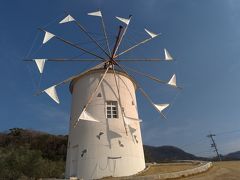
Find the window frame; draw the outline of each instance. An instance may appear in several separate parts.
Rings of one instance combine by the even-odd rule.
[[[105,110],[106,114],[106,118],[109,119],[117,119],[119,118],[119,114],[118,111],[119,113],[118,106],[118,101],[117,101],[109,100],[111,101],[106,101],[105,105],[106,111]]]

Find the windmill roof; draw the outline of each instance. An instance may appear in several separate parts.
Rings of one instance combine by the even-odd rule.
[[[69,89],[72,94],[73,88],[74,86],[77,81],[84,76],[90,74],[102,72],[104,73],[107,70],[104,68],[100,68],[96,69],[93,69],[84,73],[81,74],[75,78],[70,82]],[[120,70],[115,69],[115,71],[116,73],[124,76],[131,80],[134,85],[134,86],[136,90],[137,86],[134,79],[124,72]],[[114,71],[111,69],[109,69],[107,73],[112,73],[113,75]]]

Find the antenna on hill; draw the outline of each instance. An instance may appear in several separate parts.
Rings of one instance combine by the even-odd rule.
[[[213,134],[210,133],[210,134],[206,136],[211,139],[212,143],[211,144],[211,148],[214,148],[214,153],[215,151],[219,160],[220,161],[221,161],[221,157],[219,153],[217,147],[217,143],[216,145],[215,141],[213,137],[217,135]]]

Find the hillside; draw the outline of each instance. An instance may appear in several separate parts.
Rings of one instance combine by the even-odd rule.
[[[0,133],[0,179],[28,179],[51,178],[64,178],[65,161],[67,144],[67,136],[56,136],[41,132],[16,128],[12,128],[6,133]]]
[[[0,133],[0,178],[9,179],[18,179],[24,177],[29,179],[32,178],[44,177],[51,178],[63,178],[64,176],[65,163],[66,157],[68,136],[58,135],[52,135],[47,133],[31,130],[16,128],[14,128],[5,133]],[[164,146],[156,147],[144,145],[144,150],[145,158],[146,162],[166,162],[178,160],[207,160],[201,157],[197,157],[178,148],[173,146]],[[229,154],[222,158],[225,160],[231,160],[236,159],[240,160],[240,151]]]
[[[164,146],[156,147],[144,145],[144,150],[145,158],[147,162],[161,162],[165,161],[182,160],[193,160],[202,159],[200,158],[195,156],[180,149],[176,147],[172,146]]]
[[[0,147],[8,148],[9,147],[15,147],[15,148],[23,146],[28,148],[32,150],[37,150],[41,152],[43,158],[55,161],[58,160],[66,160],[67,142],[67,136],[57,135],[52,135],[47,133],[31,130],[14,128],[10,129],[8,133],[0,133]],[[156,147],[144,145],[144,150],[146,162],[157,162],[177,160],[185,160],[202,159],[197,157],[178,148],[173,146],[166,146]]]
[[[68,136],[58,135],[54,135],[43,132],[33,130],[17,128],[13,128],[8,131],[9,132],[3,133],[0,132],[0,148],[11,148],[26,147],[31,150],[37,150],[41,152],[43,158],[55,161],[57,160],[61,160],[65,161],[66,157],[67,147],[67,142]],[[146,145],[144,145],[144,151],[146,162],[160,162],[164,161],[183,160],[204,160],[207,158],[198,157],[192,154],[186,152],[179,148],[172,146],[161,146],[157,147]],[[240,160],[240,150],[223,156],[223,160]]]
[[[240,160],[240,151],[235,152],[231,153],[230,153],[224,156],[224,160]]]
[[[16,128],[12,128],[14,129],[10,129],[8,133],[1,133],[0,136],[0,147],[3,148],[14,148],[16,149],[20,147],[24,147],[29,149],[32,150],[37,150],[41,152],[43,157],[44,158],[55,161],[58,160],[65,160],[66,156],[67,144],[67,136],[57,135],[53,135],[46,133],[32,130]]]

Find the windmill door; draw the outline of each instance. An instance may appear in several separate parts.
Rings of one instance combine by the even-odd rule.
[[[78,145],[73,147],[72,146],[71,161],[71,167],[70,171],[71,173],[71,177],[77,177],[78,163],[78,156],[79,152],[78,152],[79,150]]]

